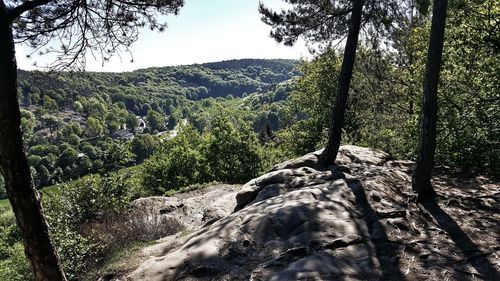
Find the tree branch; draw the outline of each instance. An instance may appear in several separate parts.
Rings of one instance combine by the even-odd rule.
[[[30,0],[32,1],[27,1],[13,8],[9,9],[8,13],[8,22],[12,22],[18,17],[22,14],[27,11],[35,8],[39,6],[44,5],[52,1],[53,0]]]

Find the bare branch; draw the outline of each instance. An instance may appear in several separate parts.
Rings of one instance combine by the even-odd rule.
[[[54,54],[56,59],[53,64],[46,66],[51,69],[64,70],[85,68],[87,54],[99,58],[104,62],[108,61],[114,55],[120,52],[126,52],[130,54],[130,45],[137,40],[140,28],[147,27],[152,30],[164,31],[166,24],[158,21],[158,15],[176,14],[184,4],[184,0],[158,0],[154,1],[138,0],[105,0],[101,1],[81,0],[60,0],[56,1],[42,0],[29,0],[11,10],[20,13],[12,22],[14,37],[17,43],[28,44],[40,56],[50,53]]]

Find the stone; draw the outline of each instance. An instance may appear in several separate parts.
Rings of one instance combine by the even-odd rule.
[[[348,247],[348,246],[356,244],[362,243],[366,240],[364,238],[358,235],[350,235],[348,236],[342,237],[328,242],[325,246],[325,248],[331,249]]]
[[[294,169],[304,167],[317,168],[318,166],[318,156],[321,154],[322,150],[318,150],[318,151],[310,153],[298,158],[283,162],[283,163],[274,166],[271,170],[272,171],[276,171],[286,169]]]
[[[374,165],[379,166],[384,164],[391,159],[390,155],[382,151],[374,149],[361,147],[350,145],[344,145],[339,148],[339,152],[336,163],[338,165],[345,165],[354,163],[361,164],[370,165]]]
[[[192,206],[203,206],[203,210],[192,215],[194,220],[201,222],[204,226],[187,236],[180,237],[177,244],[171,242],[164,247],[165,251],[150,251],[155,254],[146,258],[138,268],[126,276],[128,281],[149,280],[153,281],[168,280],[365,280],[381,280],[383,270],[389,270],[380,264],[397,267],[397,262],[389,264],[382,261],[399,257],[389,242],[394,240],[394,235],[407,235],[412,231],[406,230],[406,211],[400,203],[403,192],[411,192],[411,185],[398,169],[385,165],[391,157],[386,153],[372,149],[353,146],[342,146],[338,158],[337,165],[342,165],[342,169],[334,166],[322,171],[317,165],[317,156],[320,151],[277,165],[274,170],[248,182],[236,192],[231,194],[232,198],[220,198],[219,194],[205,193],[196,198],[182,199],[184,213],[177,209],[168,214],[189,217]],[[210,206],[204,206],[202,196],[210,196]],[[399,229],[394,232],[393,226]]]
[[[379,217],[384,218],[406,218],[406,210],[404,209],[389,208],[387,209],[381,210],[377,210],[376,213]]]

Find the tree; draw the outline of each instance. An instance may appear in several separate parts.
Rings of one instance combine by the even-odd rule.
[[[61,123],[61,120],[55,116],[46,114],[48,115],[45,115],[41,116],[41,121],[49,130],[51,138],[53,138],[54,132],[54,131],[58,129]]]
[[[296,88],[289,96],[287,105],[289,106],[295,121],[287,130],[289,133],[285,134],[288,145],[293,152],[298,155],[302,155],[318,149],[318,146],[324,145],[324,141],[331,118],[331,109],[324,105],[334,103],[335,97],[332,93],[336,92],[338,76],[341,63],[341,59],[334,50],[329,50],[314,58],[311,62],[303,62],[298,66],[303,75],[296,80]]]
[[[261,160],[258,155],[255,148],[257,140],[254,134],[242,127],[235,127],[228,116],[224,116],[222,112],[219,116],[215,117],[211,124],[211,133],[204,135],[204,142],[201,150],[209,176],[214,180],[218,181],[236,183],[244,183],[257,175],[258,170],[261,165]]]
[[[438,103],[437,96],[438,86],[442,57],[446,16],[448,0],[433,0],[433,11],[431,29],[427,59],[426,71],[423,89],[423,106],[422,111],[423,113],[421,125],[419,149],[415,170],[412,179],[412,186],[414,191],[418,194],[419,200],[429,199],[435,197],[435,192],[430,182],[432,175],[436,145],[436,134]]]
[[[140,163],[147,158],[152,155],[158,146],[160,142],[158,137],[147,134],[142,134],[140,135],[136,135],[130,144],[132,153],[134,153],[136,157],[135,158],[138,163]]]
[[[443,59],[439,79],[438,111],[437,140],[435,162],[461,167],[462,171],[486,174],[500,175],[500,129],[500,95],[500,81],[497,76],[500,71],[500,45],[493,42],[500,42],[500,19],[498,15],[500,10],[500,2],[492,0],[449,2],[446,23],[446,33],[443,54]]]
[[[333,106],[330,123],[328,143],[320,157],[321,163],[325,165],[333,165],[340,145],[342,129],[352,75],[359,35],[363,23],[369,27],[369,31],[373,33],[380,33],[391,28],[392,19],[400,15],[397,0],[377,1],[369,1],[366,6],[366,10],[363,14],[364,0],[310,1],[302,1],[284,0],[288,3],[293,5],[293,9],[279,13],[274,12],[261,3],[259,9],[264,22],[274,28],[270,35],[278,41],[288,45],[293,45],[300,36],[304,36],[309,42],[326,43],[330,44],[334,39],[342,39],[347,35],[340,75],[338,79],[338,84],[335,102]]]
[[[355,59],[361,22],[362,11],[363,7],[363,0],[355,0],[353,4],[351,19],[349,25],[349,30],[345,47],[344,53],[338,85],[335,103],[332,109],[332,115],[330,123],[328,142],[320,157],[321,162],[326,165],[333,165],[335,161],[340,145],[342,129],[346,109],[349,90]]]
[[[87,132],[89,136],[97,136],[101,135],[104,131],[104,127],[101,121],[98,119],[94,117],[89,117],[87,120]]]
[[[165,117],[160,113],[156,111],[152,110],[148,110],[147,115],[147,121],[149,126],[152,131],[161,131],[165,129]]]
[[[83,106],[81,102],[79,101],[74,101],[73,105],[73,109],[77,112],[82,112],[83,110]]]
[[[144,162],[143,169],[143,186],[153,194],[157,195],[164,194],[166,191],[173,190],[196,183],[204,182],[206,176],[204,173],[206,169],[203,165],[203,157],[199,150],[202,140],[202,138],[195,128],[190,125],[179,127],[177,136],[162,143],[159,151]]]
[[[50,184],[51,175],[47,168],[43,165],[39,165],[41,166],[37,169],[38,172],[39,186],[42,187],[47,185]]]
[[[6,189],[25,247],[25,252],[33,270],[35,280],[66,280],[49,233],[49,229],[43,214],[39,196],[36,191],[24,148],[20,126],[21,117],[18,100],[17,83],[17,69],[15,55],[15,40],[19,43],[28,43],[37,52],[45,53],[43,48],[55,39],[62,44],[60,49],[46,48],[50,51],[55,51],[57,60],[52,66],[62,68],[84,69],[87,49],[93,54],[99,54],[104,62],[122,48],[127,49],[137,38],[139,28],[147,25],[154,30],[162,30],[167,26],[156,21],[157,14],[177,13],[183,4],[183,0],[148,1],[142,0],[120,1],[80,1],[72,0],[60,1],[42,0],[12,1],[0,1],[0,160],[0,173],[4,176]]]
[[[59,109],[59,107],[56,101],[50,97],[46,95],[43,98],[43,105],[46,110],[51,113],[54,113],[58,111]]]
[[[23,137],[25,141],[29,141],[33,134],[33,131],[35,127],[36,123],[36,118],[34,114],[27,110],[23,109],[21,109],[21,127],[23,135]]]
[[[139,125],[139,121],[137,117],[134,113],[130,113],[130,112],[126,115],[125,119],[125,123],[127,128],[130,132],[134,132],[135,130]]]
[[[69,147],[62,152],[58,159],[56,163],[57,165],[58,166],[64,169],[65,168],[77,162],[78,156],[78,151],[71,147]]]

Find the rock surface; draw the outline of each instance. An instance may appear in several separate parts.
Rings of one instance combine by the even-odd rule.
[[[240,186],[234,185],[218,185],[204,189],[192,191],[186,194],[180,194],[174,197],[152,197],[142,198],[135,200],[131,203],[130,207],[136,211],[153,215],[160,215],[174,219],[186,229],[197,229],[210,222],[228,215],[232,212],[236,204],[235,195]]]
[[[498,240],[500,242],[498,196],[484,197],[489,205],[468,215],[468,219],[481,221],[486,216],[491,217],[487,232],[481,232],[481,239],[472,239],[478,234],[467,228],[467,234],[438,204],[432,203],[422,205],[412,202],[410,175],[411,161],[393,161],[385,152],[352,146],[343,146],[337,163],[345,167],[319,170],[315,153],[275,166],[273,171],[247,183],[237,192],[227,193],[219,198],[214,193],[210,205],[190,218],[188,209],[198,199],[149,199],[153,202],[162,202],[158,210],[173,215],[178,214],[187,225],[192,218],[192,225],[206,225],[190,235],[177,234],[167,238],[161,243],[144,250],[149,256],[126,280],[359,280],[466,280],[478,277],[487,280],[495,280],[500,266],[495,258],[499,253]],[[456,194],[465,200],[466,192],[491,192],[492,186],[482,185]],[[462,201],[452,204],[466,204]],[[439,183],[435,183],[439,193]]]

